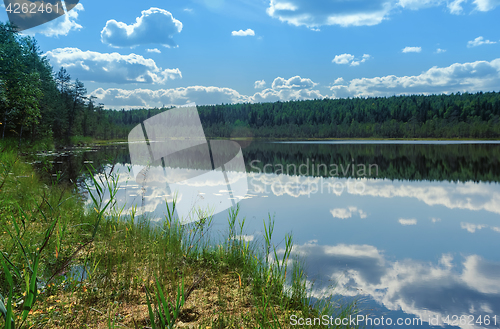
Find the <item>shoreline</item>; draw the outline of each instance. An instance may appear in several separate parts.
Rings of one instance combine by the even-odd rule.
[[[331,141],[340,142],[361,141],[380,142],[394,141],[401,142],[417,142],[421,141],[438,142],[479,142],[477,143],[485,142],[494,144],[495,143],[500,143],[500,139],[485,139],[463,138],[374,138],[376,137],[370,138],[275,138],[253,137],[234,137],[230,138],[224,137],[205,137],[209,140],[222,140],[245,141],[274,142],[327,142]],[[124,139],[116,139],[112,140],[95,140],[85,144],[80,146],[98,145],[119,144],[129,143]],[[80,145],[66,146],[65,147],[76,147]]]
[[[171,324],[188,325],[203,328],[212,328],[223,322],[232,327],[242,323],[246,327],[274,327],[275,321],[280,328],[289,328],[289,316],[305,317],[338,316],[357,314],[356,303],[344,304],[339,308],[336,302],[327,298],[323,303],[310,303],[305,277],[300,270],[302,263],[288,264],[293,239],[291,234],[285,234],[287,249],[282,259],[268,264],[270,252],[277,250],[271,239],[274,220],[264,221],[266,233],[265,241],[251,242],[237,238],[244,234],[243,219],[238,215],[240,207],[232,208],[228,214],[228,229],[219,239],[212,234],[211,216],[206,217],[195,225],[183,226],[173,212],[175,205],[169,210],[162,227],[153,227],[145,216],[140,222],[135,222],[135,211],[125,219],[105,212],[103,194],[94,193],[92,204],[88,207],[74,196],[78,193],[55,184],[47,185],[41,181],[31,165],[21,162],[14,146],[0,154],[0,161],[5,164],[6,172],[0,178],[1,191],[0,196],[0,223],[6,231],[0,231],[0,252],[17,242],[30,250],[39,245],[34,253],[41,270],[28,273],[30,283],[45,282],[38,290],[25,286],[25,279],[17,269],[27,265],[20,249],[10,255],[1,269],[12,273],[12,279],[8,280],[9,298],[5,302],[8,311],[5,321],[15,323],[26,309],[26,326],[37,326],[48,321],[53,321],[47,328],[78,326],[91,322],[104,328],[110,320],[126,327],[149,326],[159,322],[158,314],[172,305],[157,297],[165,291],[168,300],[183,295],[181,304],[177,303],[176,314]],[[111,203],[118,188],[118,175],[109,173],[103,181],[93,180],[99,191],[109,190]],[[290,272],[299,274],[291,277],[291,289],[286,284],[287,267]],[[81,278],[72,274],[72,268],[84,268]],[[25,295],[33,301],[29,304],[22,301]],[[268,308],[270,302],[274,307]]]

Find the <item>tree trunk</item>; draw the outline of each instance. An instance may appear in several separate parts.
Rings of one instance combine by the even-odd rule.
[[[4,140],[5,135],[5,131],[7,124],[6,119],[7,121],[7,115],[5,111],[4,115],[3,126],[2,136],[2,140]]]
[[[31,139],[31,143],[35,142],[34,141],[35,135],[35,123],[32,123]]]
[[[23,129],[23,125],[21,125],[21,127],[19,137],[19,149],[21,146],[21,141]]]

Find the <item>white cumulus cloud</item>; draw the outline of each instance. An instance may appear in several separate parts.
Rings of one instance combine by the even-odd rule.
[[[316,28],[323,25],[358,26],[379,24],[386,18],[394,6],[393,0],[350,1],[335,0],[326,2],[317,0],[271,0],[267,12],[269,16],[276,18],[284,22],[297,26],[305,26],[311,28]]]
[[[437,6],[443,3],[445,1],[441,0],[399,0],[397,4],[401,7],[404,8],[412,10],[416,10],[426,8]]]
[[[96,96],[99,102],[104,103],[106,107],[117,108],[158,107],[176,105],[182,105],[194,102],[200,105],[228,103],[247,102],[249,97],[240,94],[235,90],[228,88],[197,86],[191,86],[182,88],[153,90],[147,89],[140,89],[128,90],[116,88],[111,88],[107,89],[99,88],[92,92],[91,95]]]
[[[461,228],[466,230],[471,233],[475,233],[476,230],[480,230],[487,227],[487,225],[480,224],[476,224],[464,222],[461,222]]]
[[[265,80],[258,80],[260,81],[255,81],[254,86],[255,89],[261,89],[265,88],[266,84]]]
[[[437,54],[442,53],[446,52],[446,50],[445,49],[437,48],[436,53],[439,53]]]
[[[453,14],[457,15],[462,13],[463,11],[462,3],[464,3],[468,0],[455,0],[453,1],[448,3],[447,6],[451,14]]]
[[[401,51],[404,53],[408,53],[412,52],[416,53],[420,53],[422,49],[420,48],[422,47],[406,47]]]
[[[334,82],[334,84],[342,84],[345,80],[341,77],[337,78]]]
[[[466,230],[471,233],[475,233],[477,231],[475,230],[480,230],[484,228],[488,228],[488,227],[492,230],[500,233],[500,227],[491,226],[484,224],[476,224],[464,222],[461,222],[461,228]]]
[[[152,7],[150,9],[142,11],[140,17],[136,18],[136,22],[130,25],[114,20],[108,20],[105,26],[101,32],[101,41],[104,43],[114,47],[133,47],[144,44],[159,44],[168,47],[176,47],[176,43],[172,40],[174,35],[181,32],[183,26],[181,22],[173,17],[170,12],[162,9]]]
[[[152,53],[161,53],[161,51],[159,49],[155,48],[151,49],[147,49],[146,51]]]
[[[47,56],[56,67],[65,67],[70,74],[84,81],[89,81],[115,83],[163,83],[168,80],[182,77],[181,73],[179,69],[163,69],[157,66],[154,60],[145,58],[136,54],[122,55],[118,53],[102,53],[91,51],[83,51],[77,48],[58,48],[46,53]]]
[[[468,41],[467,46],[468,48],[475,47],[486,44],[495,44],[496,42],[488,40],[483,40],[485,39],[481,36],[478,37],[471,41]]]
[[[404,226],[415,225],[417,224],[417,220],[415,219],[406,219],[400,218],[398,221],[400,224]]]
[[[480,11],[488,11],[492,10],[498,6],[500,6],[500,0],[474,0],[474,4],[476,5],[476,9]]]
[[[298,100],[317,99],[321,99],[325,97],[318,90],[302,89],[295,90],[293,89],[275,89],[269,88],[257,93],[250,97],[250,102],[272,102],[281,101]]]
[[[248,99],[252,102],[269,102],[282,101],[306,99],[321,99],[325,97],[317,90],[312,89],[318,84],[307,78],[303,78],[299,76],[294,76],[294,77],[287,79],[280,77],[275,78],[270,88],[265,89],[255,94]]]
[[[251,29],[248,29],[246,30],[232,31],[232,36],[255,36],[255,32]]]
[[[361,63],[363,63],[372,57],[368,54],[364,54],[360,60],[358,60],[352,61],[350,65],[353,66],[357,66]]]
[[[252,103],[310,99],[319,99],[326,98],[319,91],[312,89],[318,84],[309,79],[296,76],[289,79],[279,77],[274,80],[271,87],[255,93],[254,95],[242,95],[235,90],[230,88],[211,87],[201,86],[193,86],[182,88],[153,90],[149,89],[140,89],[130,90],[115,88],[104,89],[100,88],[91,93],[108,107],[115,108],[154,107],[158,107],[174,105],[181,105],[193,102],[200,105],[228,103],[235,103],[248,102]],[[255,82],[260,83],[265,80]]]
[[[355,55],[345,53],[340,55],[336,55],[332,62],[333,63],[339,64],[343,65],[348,64],[351,66],[357,66],[371,58],[372,57],[368,54],[364,54],[361,58],[355,58]]]
[[[317,85],[317,83],[315,83],[310,79],[306,78],[302,78],[299,76],[295,76],[289,79],[285,79],[280,77],[278,77],[273,81],[272,86],[273,89],[308,89],[313,87]]]
[[[500,84],[500,57],[491,61],[480,61],[465,63],[456,63],[446,67],[433,67],[419,75],[409,76],[398,76],[392,75],[380,77],[366,78],[357,78],[345,83],[339,83],[335,84],[330,87],[333,93],[333,97],[354,97],[387,96],[409,94],[434,94],[459,92],[474,92],[484,90],[496,90]]]
[[[84,11],[84,6],[79,2],[73,9],[69,11],[65,14],[55,19],[44,24],[40,25],[36,27],[22,32],[23,34],[32,35],[40,34],[44,35],[48,37],[59,36],[63,35],[64,36],[68,35],[72,31],[76,31],[82,29],[82,26],[76,22],[79,15],[78,11]]]
[[[417,10],[434,7],[443,6],[452,14],[461,14],[463,11],[463,5],[468,0],[375,0],[365,1],[359,0],[355,1],[337,0],[269,0],[269,6],[266,11],[268,15],[281,21],[296,26],[305,26],[313,30],[318,30],[318,27],[328,25],[339,25],[344,27],[351,26],[370,26],[379,24],[393,15],[399,14],[404,10]],[[476,10],[483,11],[489,11],[500,5],[500,0],[473,0]]]
[[[182,88],[153,90],[149,89],[140,89],[130,90],[115,88],[104,89],[100,88],[96,89],[92,94],[108,107],[115,108],[154,107],[158,107],[174,105],[182,105],[193,102],[200,105],[228,103],[248,102],[252,103],[257,102],[266,102],[313,99],[321,99],[325,97],[317,90],[312,89],[318,84],[309,79],[296,76],[289,79],[279,77],[274,80],[271,87],[255,93],[254,95],[244,95],[231,88],[225,88],[210,86],[193,86]],[[264,80],[256,82],[258,83],[263,82]]]
[[[344,53],[345,54],[337,55],[336,55],[332,62],[338,64],[348,64],[354,60],[354,56],[350,54]]]

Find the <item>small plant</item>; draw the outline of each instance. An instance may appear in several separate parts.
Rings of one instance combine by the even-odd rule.
[[[47,185],[36,181],[28,167],[12,151],[10,155],[0,154],[0,177],[0,324],[1,328],[50,327],[54,325],[65,328],[82,326],[116,328],[125,326],[139,328],[145,327],[159,329],[173,328],[181,321],[198,327],[231,328],[289,328],[288,317],[292,314],[309,317],[327,314],[356,314],[357,305],[340,305],[332,301],[314,302],[309,296],[310,289],[303,269],[297,259],[292,263],[292,237],[288,234],[277,247],[273,243],[274,220],[271,215],[264,223],[264,240],[261,244],[244,234],[245,219],[240,219],[239,206],[229,209],[227,231],[218,239],[211,239],[212,217],[209,212],[198,212],[199,221],[183,225],[176,215],[176,197],[167,206],[165,219],[162,224],[153,222],[147,215],[136,216],[137,208],[131,207],[127,216],[114,209],[118,186],[118,175],[113,173],[113,168],[89,168],[86,185],[91,203],[87,209],[73,191],[64,190],[56,181]],[[146,301],[147,308],[141,307],[142,301]]]
[[[24,174],[28,170],[23,166],[15,166],[18,158],[9,159],[2,154],[2,164],[2,170],[0,182],[0,212],[2,219],[0,223],[0,229],[11,239],[2,239],[1,247],[7,251],[0,250],[1,271],[3,274],[8,292],[7,301],[0,293],[0,313],[5,322],[5,328],[15,329],[23,326],[38,300],[40,290],[47,286],[52,280],[65,271],[77,254],[81,250],[95,239],[104,211],[113,203],[117,187],[117,180],[105,175],[106,184],[96,184],[97,196],[91,195],[96,205],[97,217],[94,222],[91,239],[81,244],[71,254],[71,247],[67,244],[70,237],[68,233],[77,233],[76,228],[81,225],[70,226],[68,221],[72,216],[63,213],[64,209],[79,203],[73,194],[68,195],[68,190],[59,188],[54,181],[50,188],[36,183],[33,173],[30,177]],[[14,300],[21,296],[22,309],[20,315],[15,315]],[[31,188],[32,190],[19,196],[18,186]],[[104,202],[105,187],[109,189],[110,201]],[[58,268],[50,274],[46,272],[58,264]],[[66,205],[72,198],[76,204]],[[27,181],[18,180],[27,178],[31,180]],[[17,318],[21,323],[16,326]],[[83,223],[84,227],[91,223]],[[44,232],[40,236],[38,231]],[[46,253],[47,250],[55,251]]]
[[[44,239],[41,246],[34,251],[30,250],[29,246],[25,246],[21,240],[23,235],[17,221],[12,217],[14,227],[15,227],[15,234],[9,230],[5,225],[4,228],[21,250],[25,261],[24,267],[22,273],[5,254],[2,253],[2,266],[9,285],[9,300],[6,313],[4,315],[6,322],[12,322],[12,309],[9,309],[12,299],[12,292],[14,288],[14,283],[11,273],[12,271],[20,281],[24,280],[26,286],[24,290],[25,299],[24,299],[21,318],[22,322],[20,326],[22,326],[36,301],[38,294],[39,268],[43,250],[47,247],[59,218],[55,218],[45,232]],[[44,212],[39,208],[41,214],[47,219]],[[5,265],[4,259],[8,262],[10,266]],[[34,259],[30,260],[32,254],[34,254]],[[2,309],[3,302],[0,309]]]
[[[6,278],[9,286],[9,293],[7,305],[5,305],[5,301],[4,297],[0,294],[0,311],[5,320],[5,329],[11,329],[15,328],[15,323],[13,315],[12,308],[13,289],[14,285],[12,277],[10,273],[10,269],[8,267],[5,263],[3,257],[0,257],[0,261],[2,264],[3,269],[6,274]]]
[[[177,288],[177,294],[175,303],[171,302],[166,299],[161,286],[156,276],[155,275],[156,288],[157,288],[155,296],[156,298],[156,303],[153,307],[151,303],[152,298],[148,288],[145,286],[150,321],[153,329],[163,329],[167,328],[169,329],[174,328],[176,321],[180,314],[180,311],[185,302],[184,287],[184,279],[182,279],[182,283]]]

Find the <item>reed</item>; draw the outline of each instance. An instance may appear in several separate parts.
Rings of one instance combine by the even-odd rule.
[[[272,244],[274,221],[271,215],[264,223],[264,241],[245,241],[245,218],[241,218],[238,206],[229,210],[227,232],[216,236],[211,228],[212,216],[207,212],[199,222],[182,225],[175,211],[176,202],[168,204],[164,220],[157,224],[144,215],[138,216],[134,208],[128,215],[115,207],[115,201],[119,175],[110,168],[100,175],[96,175],[94,168],[88,167],[86,188],[91,204],[86,206],[76,188],[41,182],[30,166],[24,163],[14,150],[4,150],[0,156],[0,259],[1,263],[0,278],[0,328],[60,328],[77,327],[100,328],[171,328],[188,325],[197,328],[291,328],[290,316],[309,317],[338,314],[354,314],[358,308],[353,304],[339,306],[333,297],[312,303],[302,262],[293,257],[293,238],[288,234],[284,239],[284,247],[279,249]]]

